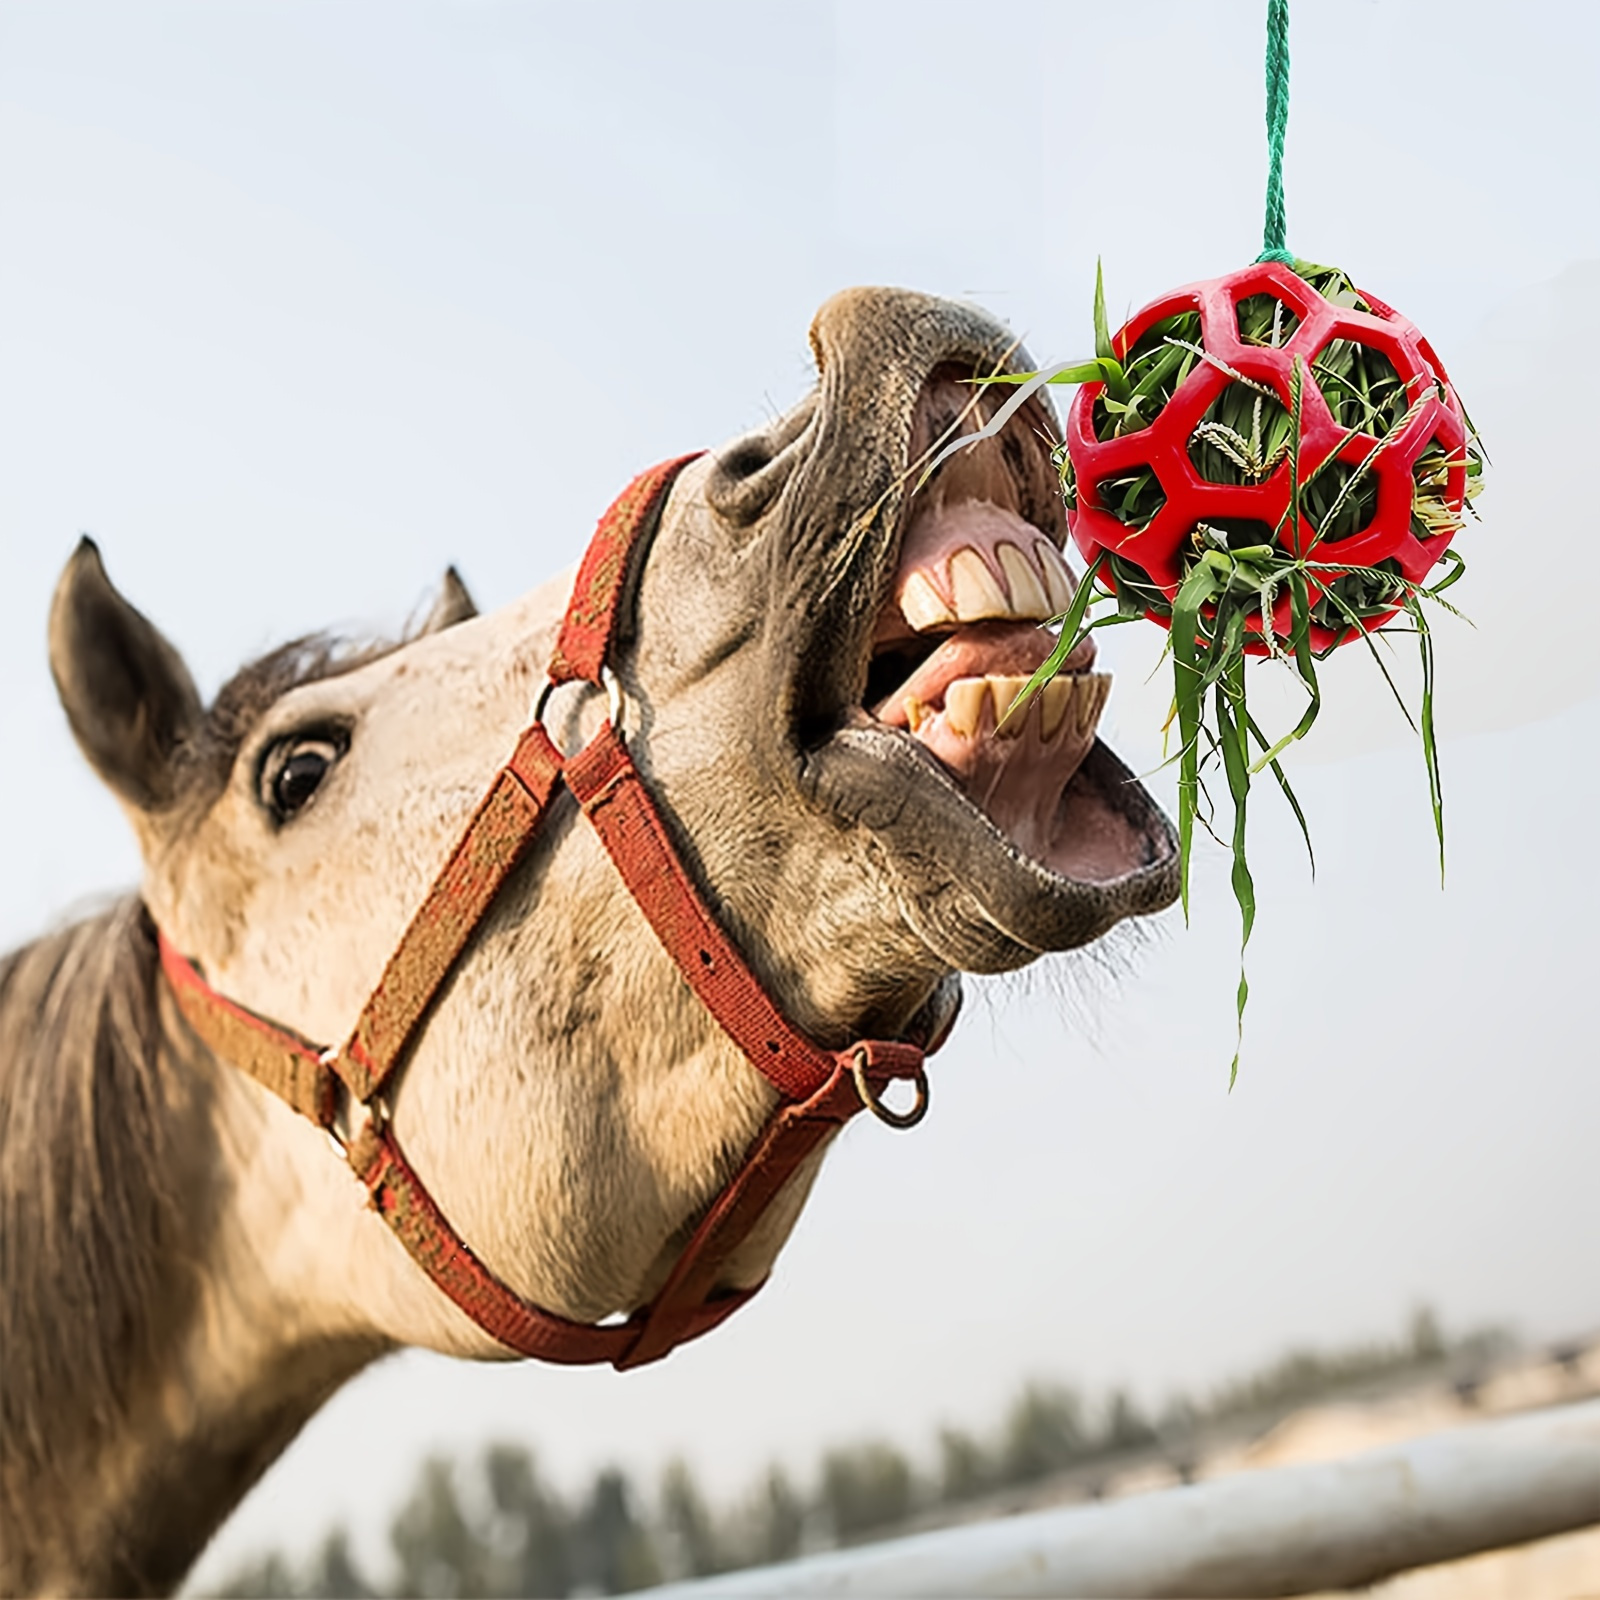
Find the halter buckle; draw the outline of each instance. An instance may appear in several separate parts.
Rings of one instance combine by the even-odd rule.
[[[915,1091],[915,1100],[909,1108],[901,1112],[887,1104],[880,1091],[876,1091],[867,1076],[868,1052],[859,1046],[852,1054],[851,1071],[857,1092],[862,1102],[879,1120],[898,1130],[908,1129],[917,1125],[927,1113],[930,1099],[929,1085],[925,1069],[919,1064],[911,1078]]]

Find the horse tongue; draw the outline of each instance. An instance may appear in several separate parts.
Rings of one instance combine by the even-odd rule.
[[[947,636],[909,677],[877,705],[870,708],[878,719],[900,726],[908,726],[907,703],[913,701],[935,708],[943,702],[947,687],[959,679],[1017,675],[1030,676],[1047,657],[1055,642],[1053,635],[1032,622],[993,622],[964,626]],[[1093,642],[1085,641],[1089,648],[1076,653],[1067,670],[1081,671],[1093,662]]]
[[[957,679],[945,686],[942,705],[934,707],[907,696],[902,724],[945,767],[968,795],[1022,852],[1043,861],[1051,854],[1063,792],[1092,747],[1111,682],[1109,675],[1086,672],[1060,676],[1043,687],[1026,708],[1001,721],[1028,680],[1024,675],[999,674]]]

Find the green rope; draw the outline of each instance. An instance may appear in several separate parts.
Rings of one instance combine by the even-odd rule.
[[[1263,249],[1257,260],[1281,262],[1293,266],[1297,258],[1285,247],[1286,219],[1282,172],[1289,103],[1289,85],[1288,0],[1268,0],[1268,34],[1266,60],[1266,112],[1269,158]]]

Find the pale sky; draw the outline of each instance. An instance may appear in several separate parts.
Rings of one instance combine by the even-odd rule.
[[[138,873],[130,838],[66,735],[44,663],[47,596],[80,530],[94,533],[117,583],[170,633],[209,690],[246,656],[309,628],[397,624],[454,560],[485,607],[501,604],[578,556],[598,512],[632,471],[667,454],[721,442],[805,392],[809,316],[838,287],[881,280],[978,300],[1013,323],[1042,361],[1082,354],[1097,254],[1115,308],[1250,260],[1260,246],[1261,3],[560,5],[40,0],[0,5],[0,737],[0,942],[17,943]],[[1459,599],[1479,625],[1442,631],[1440,698],[1451,872],[1438,890],[1420,757],[1359,659],[1334,664],[1324,725],[1294,765],[1320,854],[1312,887],[1290,823],[1263,790],[1251,847],[1261,901],[1241,1084],[1227,1096],[1236,924],[1220,854],[1200,861],[1195,924],[1120,943],[1115,972],[1090,959],[970,990],[967,1018],[935,1069],[935,1111],[913,1137],[857,1127],[834,1156],[771,1288],[715,1338],[632,1376],[399,1357],[356,1382],[310,1427],[221,1536],[208,1571],[263,1543],[307,1544],[338,1514],[379,1531],[423,1448],[520,1438],[567,1484],[613,1458],[647,1473],[679,1451],[724,1490],[776,1455],[804,1471],[824,1444],[877,1430],[917,1451],[941,1419],[985,1427],[1025,1376],[1132,1385],[1147,1398],[1210,1382],[1301,1342],[1384,1334],[1424,1299],[1451,1325],[1508,1320],[1535,1338],[1600,1327],[1600,1077],[1593,1021],[1600,662],[1579,584],[1599,520],[1587,485],[1600,407],[1574,368],[1600,340],[1600,10],[1589,4],[1297,3],[1288,175],[1290,245],[1350,271],[1421,324],[1456,375],[1495,461]],[[1155,630],[1114,634],[1111,740],[1139,765],[1158,758]]]

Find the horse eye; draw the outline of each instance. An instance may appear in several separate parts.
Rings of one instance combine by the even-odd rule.
[[[296,738],[283,741],[272,749],[261,770],[260,801],[281,822],[290,820],[309,802],[343,751],[342,745],[328,738]]]

